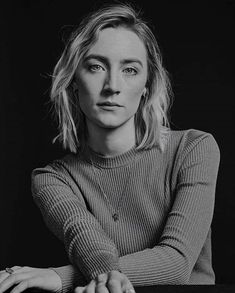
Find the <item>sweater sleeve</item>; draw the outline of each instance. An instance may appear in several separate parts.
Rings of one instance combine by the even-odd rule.
[[[187,284],[194,265],[199,255],[207,236],[212,221],[214,205],[216,182],[218,170],[220,155],[219,149],[213,137],[213,136],[206,134],[198,140],[193,140],[182,152],[179,157],[176,170],[177,176],[177,181],[175,193],[175,198],[167,219],[166,224],[159,242],[155,247],[147,249],[120,257],[119,264],[122,272],[127,276],[134,286],[145,286],[163,284]],[[71,270],[75,270],[74,266],[65,266],[59,271],[69,285],[72,286],[73,280],[73,274],[66,273]]]
[[[58,292],[56,293],[65,293],[72,292],[77,286],[82,287],[86,286],[87,284],[87,282],[85,278],[82,273],[78,270],[78,268],[70,264],[71,265],[67,265],[60,267],[51,267],[50,269],[54,270],[59,276],[61,280],[62,284],[62,289]]]
[[[64,243],[70,262],[80,269],[87,281],[93,279],[98,275],[113,270],[120,270],[118,260],[118,252],[115,245],[111,239],[107,236],[98,222],[86,207],[86,204],[81,194],[76,189],[76,196],[71,185],[56,164],[40,169],[35,169],[32,174],[32,192],[34,200],[40,209],[44,220],[49,229]]]
[[[178,162],[177,181],[173,204],[171,209],[168,214],[165,226],[159,242],[155,247],[121,257],[119,261],[121,269],[135,286],[144,286],[162,284],[187,284],[194,265],[198,258],[207,236],[211,223],[213,215],[216,183],[220,154],[218,146],[212,135],[206,134],[194,141],[183,150]]]

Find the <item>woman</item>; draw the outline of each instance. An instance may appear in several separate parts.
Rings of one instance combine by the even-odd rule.
[[[32,175],[32,186],[33,196],[42,213],[44,220],[53,233],[64,243],[71,264],[60,268],[40,269],[25,267],[13,267],[2,272],[0,278],[0,293],[13,285],[17,285],[11,293],[18,293],[29,287],[36,287],[56,292],[66,292],[75,288],[75,292],[103,293],[132,292],[134,287],[163,284],[214,284],[214,274],[211,261],[211,245],[210,226],[212,221],[217,173],[219,162],[219,149],[212,135],[194,129],[178,131],[170,130],[167,115],[169,105],[170,84],[165,70],[162,65],[158,45],[150,29],[134,10],[126,5],[114,5],[102,9],[86,17],[72,36],[54,70],[51,96],[59,121],[59,138],[70,154],[59,160],[55,161],[43,168],[35,169]]]

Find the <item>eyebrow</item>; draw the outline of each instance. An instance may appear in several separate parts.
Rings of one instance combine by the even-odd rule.
[[[100,61],[106,64],[110,63],[108,62],[108,58],[104,56],[96,54],[91,54],[89,55],[84,58],[84,62],[85,62],[91,59],[95,59]],[[135,63],[137,63],[141,65],[143,68],[143,63],[137,58],[126,58],[121,60],[121,64]]]

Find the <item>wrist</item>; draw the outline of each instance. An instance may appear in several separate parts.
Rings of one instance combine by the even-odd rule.
[[[58,284],[57,288],[58,286],[58,288],[53,291],[56,293],[62,293],[63,291],[63,286],[61,278],[58,273],[53,269],[55,268],[49,267],[48,270],[50,270],[54,275],[56,279],[55,284]]]
[[[84,286],[87,284],[86,280],[82,274],[78,269],[71,265],[65,265],[67,266],[57,267],[53,267],[49,268],[51,269],[60,277],[62,284],[62,286],[61,293],[67,293],[72,291],[77,286]]]

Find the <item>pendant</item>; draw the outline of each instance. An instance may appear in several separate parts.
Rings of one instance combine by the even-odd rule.
[[[119,217],[117,213],[114,213],[112,216],[112,217],[115,222],[119,220]]]

